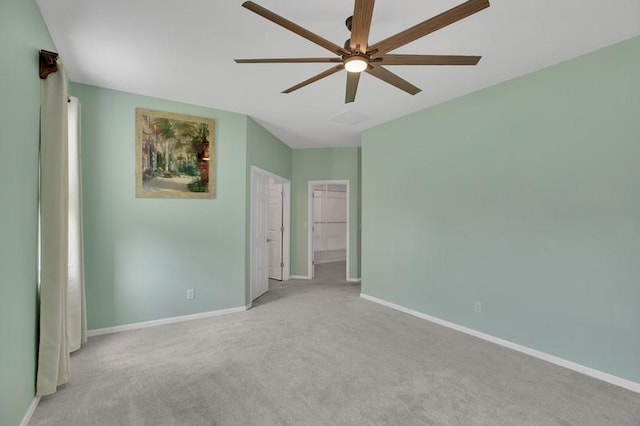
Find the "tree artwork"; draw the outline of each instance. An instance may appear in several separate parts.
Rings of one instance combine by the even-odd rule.
[[[156,111],[136,109],[136,156],[137,160],[136,181],[136,196],[146,198],[213,198],[215,194],[214,155],[215,151],[214,136],[214,120]]]

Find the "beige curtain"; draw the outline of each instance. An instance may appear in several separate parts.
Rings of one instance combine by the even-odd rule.
[[[69,161],[68,100],[67,77],[61,64],[59,70],[41,81],[41,155],[40,159],[41,261],[40,294],[40,334],[37,381],[37,395],[47,395],[55,392],[58,386],[67,382],[69,378],[70,348],[76,348],[86,337],[86,322],[84,318],[84,290],[82,282],[82,264],[81,238],[79,230],[70,231]],[[71,198],[73,207],[79,215],[79,190]],[[70,246],[72,253],[79,253],[80,258],[71,259],[72,265],[70,269]],[[80,327],[80,332],[70,332],[71,327],[75,328],[78,323]],[[70,154],[77,159],[79,154],[76,150]],[[69,290],[69,276],[73,290]],[[79,179],[75,187],[79,189]],[[75,306],[80,300],[80,307]],[[79,217],[76,223],[81,224]]]
[[[78,350],[87,340],[87,333],[83,262],[82,209],[81,165],[80,140],[80,104],[78,99],[70,96],[68,104],[68,178],[69,198],[68,211],[68,277],[67,300],[67,326],[68,348],[70,352]]]

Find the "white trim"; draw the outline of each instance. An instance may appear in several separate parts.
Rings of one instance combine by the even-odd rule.
[[[32,401],[27,410],[21,422],[20,421],[20,426],[27,426],[29,423],[38,405],[40,400],[40,396],[35,396]]]
[[[249,301],[253,302],[254,280],[255,275],[254,271],[256,262],[254,253],[255,237],[254,239],[255,217],[254,207],[255,203],[255,195],[256,182],[258,175],[263,170],[251,165],[250,203],[250,210],[249,215],[250,219],[249,236],[249,260],[250,264],[249,273]]]
[[[308,181],[308,185],[307,194],[308,201],[307,222],[307,275],[310,279],[314,279],[314,269],[312,261],[313,257],[313,246],[312,242],[313,234],[313,196],[312,181]]]
[[[361,278],[347,278],[347,281],[350,282],[361,282]]]
[[[434,323],[490,342],[525,354],[603,381],[635,392],[640,393],[640,384],[608,373],[604,372],[549,354],[515,343],[466,327],[419,312],[384,300],[361,293],[360,297],[364,299],[399,311]]]
[[[313,256],[313,237],[312,233],[313,229],[313,185],[320,184],[342,184],[346,185],[346,262],[345,280],[349,281],[350,267],[350,253],[351,249],[350,242],[350,216],[351,212],[350,199],[351,192],[350,185],[350,180],[339,179],[337,180],[308,180],[308,198],[307,245],[308,265],[307,274],[312,280],[314,276],[314,270],[312,262]]]
[[[290,278],[292,280],[310,280],[311,278],[310,276],[296,275],[291,275]]]
[[[133,323],[117,326],[88,330],[88,336],[91,337],[121,332],[146,328],[162,325],[187,321],[198,319],[213,317],[234,313],[243,312],[247,310],[247,306],[241,306],[243,307],[238,307],[200,313],[155,320]]]
[[[284,228],[283,239],[283,274],[282,278],[285,282],[290,279],[291,266],[290,264],[291,222],[291,182],[285,179],[282,181],[284,194],[283,199],[283,224]]]

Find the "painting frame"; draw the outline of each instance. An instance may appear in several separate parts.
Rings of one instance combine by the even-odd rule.
[[[216,162],[215,121],[211,118],[199,117],[176,113],[140,108],[135,108],[135,150],[136,198],[191,199],[214,199],[216,195]]]

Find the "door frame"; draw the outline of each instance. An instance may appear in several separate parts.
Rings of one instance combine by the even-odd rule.
[[[308,254],[308,271],[307,275],[309,279],[313,279],[315,270],[313,263],[313,186],[319,184],[342,184],[346,185],[346,261],[345,279],[349,282],[350,264],[350,212],[351,208],[350,203],[350,180],[310,180],[308,183],[308,219],[307,226],[308,230],[307,234],[308,244],[307,250]]]
[[[291,232],[290,228],[291,220],[291,181],[273,173],[252,165],[251,170],[250,203],[249,219],[250,223],[249,232],[250,239],[249,240],[250,260],[249,271],[250,277],[249,294],[250,304],[253,300],[254,276],[254,269],[256,260],[254,254],[255,243],[254,238],[255,223],[254,218],[254,208],[256,203],[254,189],[256,178],[259,175],[263,175],[276,181],[283,184],[283,218],[282,216],[284,230],[282,243],[283,247],[283,281],[290,280],[290,238]],[[268,260],[268,244],[266,257]],[[268,210],[268,205],[264,207]],[[266,271],[268,277],[268,267]]]

